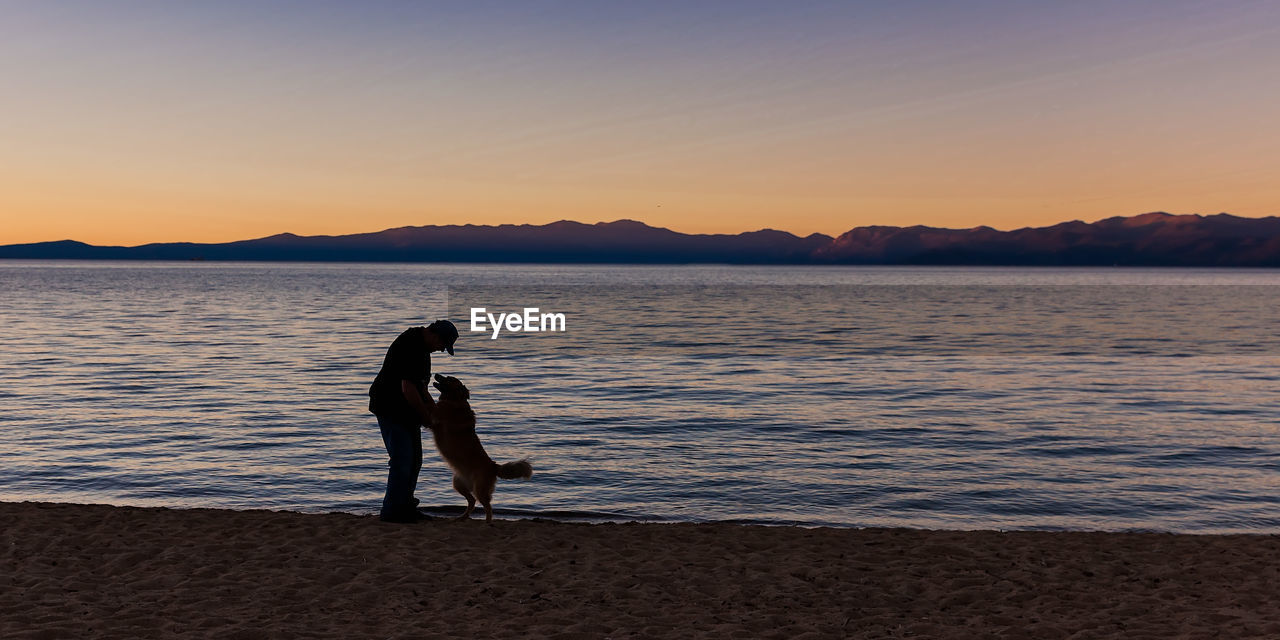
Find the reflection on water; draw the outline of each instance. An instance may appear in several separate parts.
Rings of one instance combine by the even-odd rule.
[[[1269,321],[1280,291],[1280,272],[1205,270],[838,268],[435,265],[326,265],[0,262],[0,499],[372,512],[381,496],[386,458],[364,395],[388,343],[402,328],[448,315],[464,330],[457,357],[435,356],[435,370],[459,376],[471,387],[482,439],[498,459],[533,456],[534,481],[503,483],[496,497],[500,510],[609,514],[627,517],[963,528],[1142,528],[1181,531],[1280,531],[1280,356]],[[473,304],[526,304],[569,311],[569,332],[488,338],[467,332],[465,308]],[[418,494],[427,505],[456,504],[444,466],[429,452]]]

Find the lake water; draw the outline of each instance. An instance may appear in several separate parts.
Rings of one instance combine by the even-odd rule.
[[[384,489],[386,456],[365,394],[390,341],[404,328],[448,316],[464,331],[455,356],[434,355],[434,371],[459,376],[471,389],[481,440],[498,461],[532,456],[534,478],[500,483],[495,500],[500,515],[946,528],[1153,530],[1184,532],[1280,532],[1280,345],[1274,321],[1280,301],[1279,270],[180,263],[0,261],[0,500],[373,513]],[[471,307],[494,311],[564,312],[564,332],[470,332]],[[429,444],[417,496],[442,513],[463,503]]]

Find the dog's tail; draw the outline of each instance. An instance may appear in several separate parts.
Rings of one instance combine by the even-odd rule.
[[[498,477],[504,479],[529,479],[532,474],[532,467],[527,458],[499,465],[496,465]]]

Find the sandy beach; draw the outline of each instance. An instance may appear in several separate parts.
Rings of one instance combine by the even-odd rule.
[[[1140,533],[974,532],[745,526],[729,524],[571,524],[537,520],[391,525],[369,516],[285,512],[165,509],[38,503],[0,503],[0,522],[5,554],[0,577],[0,637],[433,638],[455,637],[642,638],[724,637],[729,638],[1209,638],[1280,637],[1280,535],[1200,536]]]

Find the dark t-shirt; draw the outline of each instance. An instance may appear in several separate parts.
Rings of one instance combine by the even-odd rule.
[[[411,380],[421,393],[425,393],[425,385],[430,375],[430,355],[427,350],[423,333],[425,327],[413,327],[402,332],[388,348],[382,367],[370,388],[370,411],[382,417],[419,425],[420,417],[404,397],[401,387],[401,380]]]

